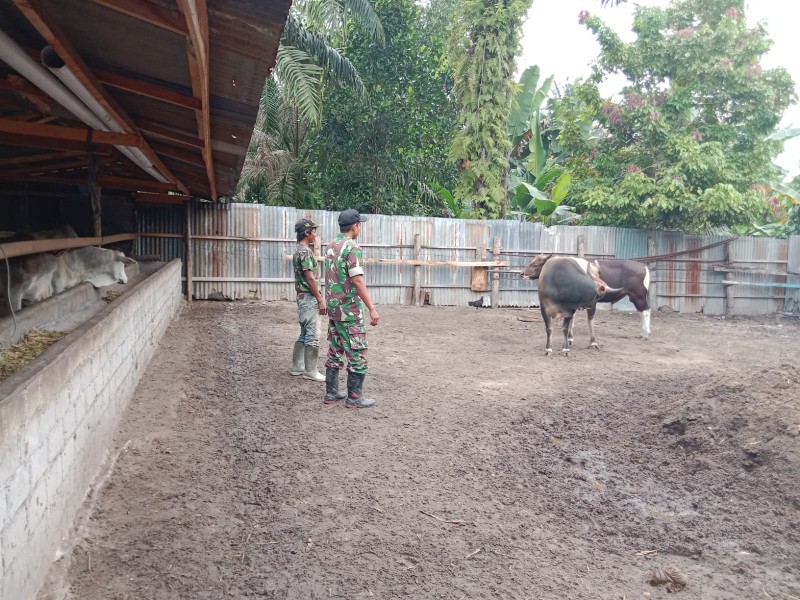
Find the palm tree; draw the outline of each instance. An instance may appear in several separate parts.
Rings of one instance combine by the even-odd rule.
[[[296,0],[291,8],[280,43],[275,68],[262,93],[259,112],[235,197],[239,201],[298,206],[309,203],[304,197],[307,150],[305,145],[308,132],[319,125],[322,112],[323,91],[327,83],[353,87],[366,99],[366,89],[357,71],[350,61],[337,50],[335,45],[344,41],[352,23],[356,23],[377,43],[384,43],[384,34],[382,25],[369,0]]]
[[[273,77],[280,81],[285,91],[285,97],[297,105],[303,118],[310,124],[317,124],[321,115],[323,84],[327,78],[341,85],[355,88],[366,98],[366,91],[357,71],[349,60],[334,47],[346,39],[352,21],[376,43],[384,44],[384,32],[379,18],[369,0],[299,0],[293,4],[282,36]]]

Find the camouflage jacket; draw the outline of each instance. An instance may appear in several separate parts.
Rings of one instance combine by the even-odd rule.
[[[325,270],[326,302],[330,319],[336,321],[359,323],[363,321],[366,308],[352,282],[352,277],[363,275],[361,248],[351,238],[341,233],[327,246],[325,258]]]
[[[316,274],[318,267],[318,261],[314,255],[313,250],[307,245],[298,243],[297,247],[293,255],[293,266],[295,278],[295,291],[298,293],[311,293],[304,271],[309,270]]]

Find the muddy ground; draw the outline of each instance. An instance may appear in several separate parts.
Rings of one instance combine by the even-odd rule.
[[[195,303],[173,323],[135,394],[117,436],[117,462],[82,525],[77,546],[59,565],[67,577],[42,597],[83,600],[263,598],[631,599],[635,598],[800,599],[800,327],[795,320],[654,314],[652,341],[639,341],[639,315],[600,312],[595,326],[602,351],[588,350],[585,316],[578,318],[574,356],[545,358],[542,321],[526,322],[536,312],[502,309],[381,307],[382,323],[369,332],[371,360],[365,391],[378,400],[375,409],[356,411],[321,404],[323,385],[288,376],[290,350],[297,328],[291,303]],[[674,595],[643,581],[650,570],[675,565],[688,579],[688,587]]]

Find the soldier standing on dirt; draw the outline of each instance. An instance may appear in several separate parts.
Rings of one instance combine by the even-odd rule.
[[[345,404],[347,408],[369,408],[375,400],[364,398],[362,389],[367,367],[367,352],[366,327],[364,317],[365,309],[369,311],[370,324],[377,327],[380,317],[368,292],[363,273],[361,249],[355,242],[366,219],[353,209],[347,209],[339,214],[338,221],[341,231],[326,248],[325,265],[326,298],[329,318],[328,331],[329,348],[326,363],[326,391],[324,402],[329,405],[340,399],[338,391],[340,368],[347,366],[347,398]]]
[[[327,309],[317,284],[318,261],[314,254],[313,245],[317,232],[317,226],[311,219],[301,219],[294,224],[298,244],[293,256],[293,267],[295,278],[295,289],[297,293],[297,316],[300,327],[300,334],[294,345],[292,366],[289,374],[316,381],[324,381],[325,377],[318,371],[317,366],[319,337],[318,316],[327,314]]]

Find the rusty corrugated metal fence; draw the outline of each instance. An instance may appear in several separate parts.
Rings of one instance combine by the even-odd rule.
[[[535,253],[548,251],[577,256],[580,250],[588,257],[636,258],[667,255],[703,247],[726,238],[606,227],[551,226],[512,220],[470,220],[405,216],[367,215],[369,219],[359,239],[366,259],[389,259],[393,263],[368,262],[365,277],[377,304],[412,304],[417,299],[435,305],[463,305],[484,296],[484,305],[489,306],[492,277],[499,278],[499,305],[529,307],[537,304],[536,283],[520,279],[519,273]],[[318,223],[323,247],[338,232],[337,213],[258,205],[195,203],[192,210],[193,298],[225,297],[231,299],[294,300],[294,288],[290,256],[296,244],[293,226],[297,219],[308,216]],[[762,238],[737,238],[729,244],[650,262],[656,305],[683,312],[758,314],[792,311],[800,309],[800,236],[785,240]],[[160,256],[162,260],[185,259],[186,207],[141,206],[138,254]],[[472,268],[438,264],[416,267],[399,261],[414,259],[414,240],[419,233],[421,245],[418,260],[442,262],[502,261],[508,265],[489,269],[489,285],[484,292],[471,290]],[[421,299],[413,298],[414,270],[418,268]],[[626,300],[617,304],[618,309],[633,309]],[[499,256],[494,256],[493,245],[499,243]]]

